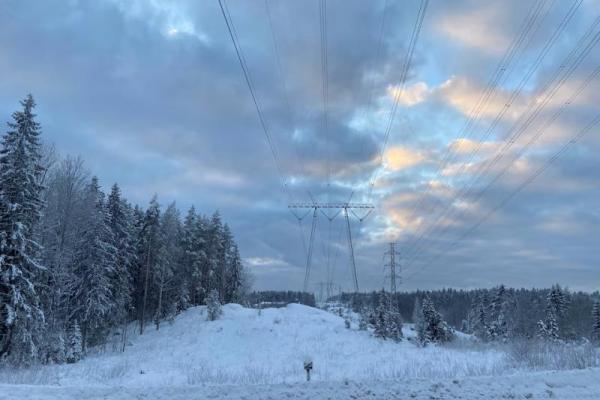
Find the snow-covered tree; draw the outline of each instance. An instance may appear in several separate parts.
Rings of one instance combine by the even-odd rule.
[[[215,211],[212,215],[206,231],[206,256],[205,263],[202,275],[202,286],[206,293],[214,289],[216,289],[221,297],[223,290],[223,275],[225,264],[225,245],[223,239],[223,225],[219,211]]]
[[[0,152],[0,357],[7,358],[16,364],[29,364],[37,360],[40,347],[41,332],[44,324],[44,318],[37,289],[39,278],[43,268],[36,260],[40,249],[34,238],[34,229],[39,219],[42,205],[40,180],[43,170],[40,151],[40,126],[35,120],[33,96],[29,95],[21,103],[23,110],[12,113],[13,122],[9,123],[9,131],[4,135]]]
[[[205,294],[202,284],[203,280],[202,275],[206,257],[206,239],[204,235],[204,222],[202,218],[197,215],[193,205],[189,210],[184,220],[181,245],[182,251],[181,255],[182,259],[181,264],[185,272],[185,282],[187,289],[187,295],[191,304],[196,305],[200,304]]]
[[[568,291],[557,284],[554,284],[550,290],[547,297],[547,306],[548,312],[552,312],[557,318],[562,318],[565,314],[568,308],[569,302],[568,296]]]
[[[422,302],[422,315],[423,321],[417,330],[418,338],[419,342],[424,345],[433,342],[447,342],[453,339],[454,335],[451,329],[443,319],[437,310],[436,310],[432,300],[427,295]]]
[[[496,290],[489,307],[490,311],[488,329],[488,338],[491,340],[506,340],[508,335],[508,327],[506,319],[507,301],[507,293],[504,285],[500,285]]]
[[[380,338],[385,339],[389,337],[389,326],[388,328],[389,319],[388,315],[389,299],[387,293],[383,290],[379,293],[378,300],[378,304],[375,310],[374,315],[374,336]]]
[[[473,328],[473,332],[475,336],[482,340],[486,340],[490,337],[488,336],[489,330],[488,324],[487,309],[486,304],[484,296],[480,296],[476,304],[476,307],[474,311],[475,317]]]
[[[115,258],[116,250],[113,244],[114,240],[109,225],[109,220],[105,205],[104,195],[100,189],[97,178],[93,177],[88,186],[84,205],[85,213],[84,220],[85,224],[76,247],[72,263],[73,280],[70,284],[71,297],[70,302],[71,310],[69,319],[78,321],[81,328],[82,338],[82,346],[84,353],[88,345],[100,343],[105,339],[110,322],[111,315],[116,309],[114,294],[112,288],[112,280],[115,275]]]
[[[243,267],[238,247],[235,242],[229,226],[225,223],[223,230],[223,242],[225,250],[225,257],[223,291],[223,297],[225,303],[240,301],[243,294],[243,281],[244,275]]]
[[[553,340],[555,334],[557,338],[561,336],[561,328],[563,324],[569,304],[569,295],[568,291],[557,284],[554,284],[548,293],[546,300],[546,323],[550,330],[552,337]]]
[[[151,200],[149,206],[142,219],[142,226],[139,233],[138,245],[139,251],[138,259],[141,267],[138,271],[138,298],[137,305],[139,324],[139,333],[143,334],[147,317],[153,317],[150,307],[150,300],[152,288],[151,283],[156,266],[161,262],[162,252],[162,238],[160,226],[160,208],[156,195]]]
[[[131,235],[132,231],[133,216],[130,208],[121,196],[121,192],[118,185],[114,184],[108,197],[107,205],[108,219],[108,223],[112,236],[112,245],[115,249],[114,271],[111,277],[111,286],[114,308],[111,314],[112,321],[114,325],[120,324],[123,328],[123,335],[125,335],[128,318],[132,304],[133,279],[131,274],[136,257],[134,240]]]
[[[66,348],[66,361],[70,363],[74,363],[79,361],[82,357],[83,353],[83,341],[82,336],[79,325],[75,320],[70,327],[68,334],[68,342]]]
[[[559,329],[556,316],[555,316],[553,311],[549,310],[545,320],[538,321],[538,337],[544,340],[551,341],[555,341],[559,340]]]
[[[368,314],[366,310],[364,308],[360,310],[359,315],[359,326],[358,324],[359,330],[366,331],[368,328]]]
[[[597,343],[600,344],[600,301],[596,300],[594,304],[592,311],[592,340]]]
[[[219,318],[222,313],[221,304],[219,297],[218,290],[214,289],[209,292],[206,300],[207,308],[207,320],[213,321]]]
[[[402,317],[399,311],[395,306],[391,305],[388,312],[387,316],[388,334],[389,338],[395,341],[400,341],[403,337],[402,326],[403,328],[403,322]]]
[[[82,225],[84,210],[83,202],[86,185],[89,179],[81,158],[66,157],[55,166],[46,178],[47,187],[44,191],[45,206],[41,221],[38,226],[38,233],[43,248],[41,252],[42,263],[46,268],[42,276],[44,290],[41,292],[42,300],[49,336],[53,337],[63,335],[64,326],[68,318],[70,294],[68,284],[73,281],[71,266],[76,244],[79,238],[79,233],[83,230]]]
[[[55,330],[46,334],[44,353],[44,363],[51,363],[58,364],[66,362],[66,350],[65,335],[63,331]]]
[[[160,226],[161,231],[160,256],[159,260],[155,265],[155,269],[153,274],[154,278],[155,291],[158,297],[154,316],[154,320],[157,330],[159,329],[161,320],[173,318],[176,312],[178,298],[175,291],[174,277],[177,269],[177,263],[181,258],[179,245],[181,230],[179,213],[175,206],[175,203],[171,203],[161,217]]]

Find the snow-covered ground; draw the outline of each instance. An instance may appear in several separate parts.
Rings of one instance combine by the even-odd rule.
[[[509,398],[537,398],[541,396],[572,399],[600,398],[600,370],[593,370],[531,373],[516,369],[506,352],[491,348],[472,346],[433,346],[418,348],[408,341],[397,343],[375,339],[367,332],[345,328],[342,317],[318,309],[294,304],[284,308],[257,310],[234,305],[225,306],[222,318],[208,323],[203,307],[193,308],[178,316],[172,325],[164,324],[158,332],[151,325],[143,336],[131,335],[131,344],[123,354],[108,348],[75,364],[59,365],[21,371],[4,371],[0,373],[0,399],[73,399],[88,398],[121,399],[155,398],[160,399],[248,398],[366,398],[422,398],[459,398],[492,398],[505,395]],[[312,359],[314,366],[311,383],[305,383],[304,359]],[[407,327],[404,334],[411,337],[412,333]]]

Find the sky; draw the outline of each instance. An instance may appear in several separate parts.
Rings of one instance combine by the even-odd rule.
[[[144,206],[155,193],[163,206],[175,200],[183,211],[193,204],[207,215],[218,209],[236,236],[245,264],[254,275],[256,289],[302,290],[312,214],[299,221],[287,208],[292,202],[352,202],[372,204],[376,209],[368,216],[358,210],[349,217],[360,291],[389,287],[385,253],[395,241],[401,272],[399,290],[490,287],[501,283],[517,287],[547,287],[556,282],[578,291],[600,289],[600,158],[600,124],[594,124],[600,111],[599,48],[594,40],[599,33],[600,0],[429,1],[411,58],[411,38],[422,0],[324,0],[326,23],[322,42],[319,0],[226,1],[276,157],[272,156],[217,0],[0,0],[0,117],[7,121],[27,92],[34,95],[45,142],[54,144],[61,155],[80,155],[105,188],[118,181],[127,199]],[[351,290],[352,284],[345,218],[318,213],[309,288],[318,291],[320,282],[331,281],[337,290]]]

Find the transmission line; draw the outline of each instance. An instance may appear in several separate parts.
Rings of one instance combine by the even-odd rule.
[[[249,69],[246,62],[242,49],[240,45],[235,26],[225,0],[218,0],[219,5],[229,33],[230,38],[235,49],[238,60],[243,72],[244,77],[257,113],[258,118],[272,156],[276,168],[283,185],[284,191],[291,200],[291,195],[283,172],[276,148],[266,124],[265,119],[257,98]]]
[[[412,32],[406,57],[401,71],[400,82],[400,87],[395,96],[391,110],[389,119],[384,132],[384,138],[379,157],[379,163],[374,170],[372,178],[369,184],[368,198],[371,198],[373,188],[377,180],[379,170],[382,165],[385,152],[389,139],[390,134],[394,124],[395,117],[401,96],[404,90],[407,76],[411,63],[416,45],[422,26],[428,4],[428,0],[421,0],[415,23]]]
[[[567,151],[569,147],[576,143],[593,128],[600,123],[600,112],[594,119],[567,142],[555,153],[539,168],[497,205],[487,213],[458,238],[451,243],[444,252],[439,252],[434,256],[430,256],[425,266],[420,269],[415,271],[406,278],[409,279],[431,266],[433,261],[437,260],[441,256],[452,250],[452,247],[462,240],[474,231],[484,222],[492,216],[496,212],[507,204],[511,200],[548,169],[563,153]]]
[[[527,109],[509,130],[508,138],[503,147],[498,151],[493,159],[489,159],[480,166],[475,172],[474,176],[469,185],[466,185],[458,191],[448,203],[446,207],[430,226],[429,229],[421,234],[415,245],[415,249],[411,255],[413,258],[417,256],[422,246],[418,248],[425,236],[430,234],[439,228],[437,224],[445,217],[453,211],[452,207],[456,200],[466,197],[471,191],[480,178],[500,161],[516,141],[531,125],[541,112],[554,97],[558,91],[574,71],[591,51],[598,41],[600,37],[600,32],[593,36],[592,40],[588,43],[574,60],[571,60],[592,34],[600,21],[598,17],[590,28],[579,41],[563,61],[556,75],[546,85],[541,92],[548,92],[541,102],[532,102]],[[560,73],[566,66],[568,67],[561,76]],[[444,232],[448,229],[448,225],[441,230]],[[530,110],[535,107],[533,111]]]
[[[512,63],[514,58],[521,50],[522,45],[533,25],[538,18],[546,2],[538,0],[530,9],[523,22],[519,32],[508,47],[499,63],[496,67],[482,94],[469,114],[469,117],[456,137],[456,141],[471,132],[477,121],[487,106],[489,101],[494,97],[502,79]],[[455,158],[452,157],[451,146],[448,146],[443,156],[442,163],[437,170],[437,178]],[[425,193],[420,196],[419,200],[415,206],[411,208],[413,214],[418,210],[423,210],[424,202],[428,199],[432,189],[431,185],[428,185]],[[406,249],[414,248],[420,241],[425,232],[424,230],[417,240],[413,238]],[[429,213],[433,211],[433,204],[430,200],[425,212]]]
[[[289,88],[286,82],[286,75],[284,72],[280,48],[273,19],[269,0],[265,0],[265,10],[272,41],[272,47],[275,58],[277,70],[282,86],[285,109],[289,119],[290,127],[295,128],[295,118],[292,110],[289,93]],[[299,152],[297,147],[292,145],[298,168],[301,175],[305,172],[303,166]]]

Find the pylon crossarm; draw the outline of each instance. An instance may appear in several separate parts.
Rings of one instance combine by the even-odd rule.
[[[312,210],[307,210],[305,214],[304,215],[300,217],[294,210],[295,209],[290,208],[290,212],[295,216],[298,221],[302,221],[310,212]]]
[[[327,203],[307,202],[302,203],[290,203],[287,207],[291,209],[298,208],[311,209],[315,208],[322,209],[372,209],[376,208],[371,204],[365,203]]]
[[[320,209],[320,211],[330,222],[332,221],[341,213],[342,209],[340,209],[332,216],[328,215],[323,209]]]

